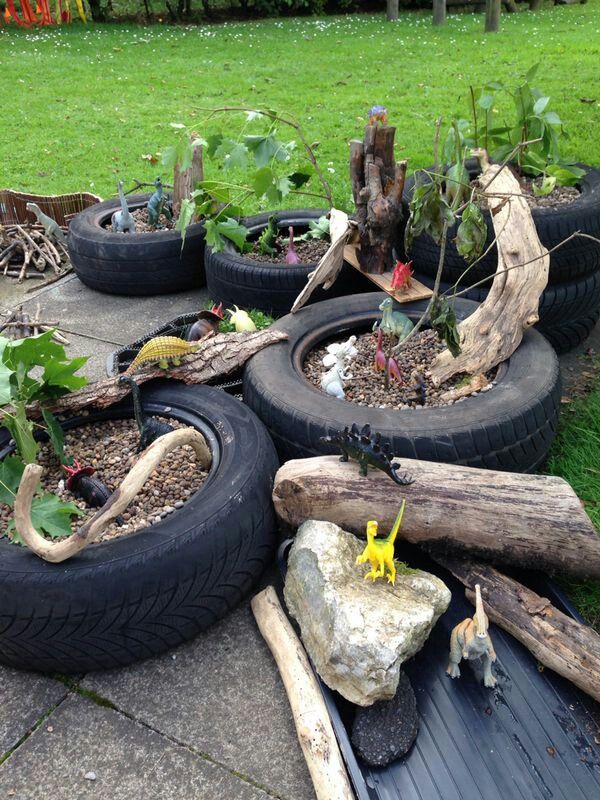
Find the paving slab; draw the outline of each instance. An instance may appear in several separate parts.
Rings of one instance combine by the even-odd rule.
[[[81,685],[105,698],[132,717],[252,779],[272,793],[289,800],[315,800],[312,785],[297,739],[287,698],[274,661],[257,628],[247,603],[190,643],[167,654],[124,669],[87,675]]]
[[[77,695],[71,695],[60,706],[0,767],[0,797],[7,800],[39,800],[43,798],[59,800],[163,800],[268,800],[268,794],[222,767],[115,711]]]
[[[41,718],[66,697],[68,690],[63,683],[35,673],[18,671],[10,668],[0,667],[0,758],[14,747],[31,729]]]

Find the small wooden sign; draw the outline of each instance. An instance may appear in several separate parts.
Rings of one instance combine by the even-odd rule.
[[[393,290],[391,287],[392,271],[388,271],[381,274],[374,274],[363,272],[360,267],[357,255],[357,251],[361,245],[355,244],[350,244],[345,246],[344,251],[344,260],[350,264],[362,274],[391,296],[395,300],[400,303],[404,303],[424,299],[429,299],[432,295],[432,290],[413,277],[411,280],[411,286],[402,290]]]

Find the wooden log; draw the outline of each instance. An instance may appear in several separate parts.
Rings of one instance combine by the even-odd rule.
[[[345,529],[364,536],[367,520],[377,519],[382,530],[391,530],[402,500],[407,499],[400,537],[434,552],[466,554],[497,562],[590,578],[600,578],[600,538],[575,493],[566,481],[553,476],[517,474],[402,458],[401,467],[416,479],[410,486],[399,486],[380,471],[370,468],[367,477],[360,476],[357,462],[341,463],[336,455],[288,461],[276,474],[273,495],[276,512],[283,523],[296,527],[308,519],[331,521]]]
[[[287,339],[285,332],[267,329],[255,332],[218,334],[202,340],[202,345],[198,351],[185,357],[180,366],[172,366],[165,370],[154,366],[150,366],[135,373],[136,382],[140,384],[158,377],[168,377],[190,384],[202,383],[229,375],[241,368],[247,359],[268,345]],[[103,408],[117,402],[129,393],[129,387],[118,383],[118,378],[108,378],[88,385],[57,400],[48,408],[55,412],[73,412],[92,406]],[[27,408],[31,415],[42,414],[38,404],[33,404]]]
[[[275,591],[270,585],[251,600],[251,607],[260,631],[275,659],[289,700],[299,741],[313,782],[317,800],[355,800],[325,703],[303,647],[282,609]]]
[[[433,382],[438,385],[459,373],[473,374],[484,373],[509,357],[519,345],[525,331],[539,320],[538,312],[539,298],[547,284],[549,265],[548,251],[540,242],[530,209],[521,191],[517,180],[507,167],[489,164],[484,151],[477,151],[484,168],[479,181],[488,203],[497,240],[498,262],[496,274],[487,297],[474,313],[458,325],[461,352],[455,359],[447,349],[437,356],[430,369]]]
[[[546,599],[488,565],[450,559],[439,559],[440,563],[447,568],[467,587],[466,595],[473,604],[475,595],[474,588],[476,583],[480,584],[486,612],[489,619],[523,643],[542,664],[566,678],[595,699],[600,701],[600,636],[590,627],[577,622],[556,608]]]
[[[201,145],[197,145],[194,149],[192,163],[188,169],[181,171],[176,166],[174,172],[173,205],[173,212],[176,217],[179,213],[181,202],[184,198],[187,198],[196,187],[199,182],[203,180],[203,153]]]
[[[363,143],[353,139],[350,144],[350,176],[357,213],[357,221],[361,244],[360,257],[361,268],[366,272],[380,274],[394,265],[392,251],[397,233],[397,227],[402,215],[401,201],[407,165],[406,161],[394,162],[394,148],[395,128],[377,124],[366,126]]]

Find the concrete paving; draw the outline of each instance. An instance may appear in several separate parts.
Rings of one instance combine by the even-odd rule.
[[[271,797],[283,800],[311,800],[315,794],[298,744],[285,693],[277,670],[246,603],[224,620],[189,643],[160,657],[127,668],[65,680],[0,668],[0,797],[18,800],[98,798],[109,800],[151,799],[252,800]],[[83,372],[92,380],[104,377],[106,357],[116,349],[181,314],[202,308],[208,296],[204,290],[149,298],[126,298],[96,293],[84,287],[74,275],[25,295],[28,285],[0,284],[0,308],[22,305],[32,313],[39,302],[44,318],[60,323],[70,341],[69,356],[87,355],[91,357]],[[580,379],[582,353],[591,348],[600,353],[600,325],[582,347],[561,359],[567,381],[564,394]]]

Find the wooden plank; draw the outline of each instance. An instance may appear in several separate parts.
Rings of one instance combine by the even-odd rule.
[[[360,245],[352,244],[344,247],[344,260],[373,282],[381,289],[387,293],[395,300],[400,303],[405,303],[418,300],[431,298],[432,294],[432,290],[414,278],[411,279],[411,286],[405,291],[391,290],[392,271],[388,271],[381,274],[367,273],[361,270],[356,252]]]

